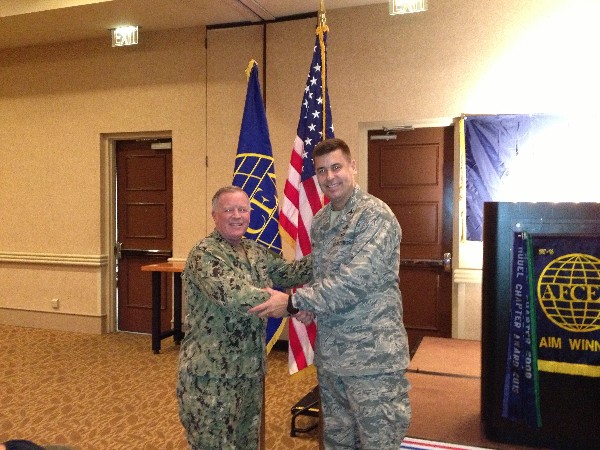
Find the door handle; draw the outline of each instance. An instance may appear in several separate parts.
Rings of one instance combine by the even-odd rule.
[[[121,259],[122,257],[122,243],[120,242],[115,242],[114,247],[114,254],[115,258],[117,261]]]
[[[443,267],[443,260],[429,259],[400,259],[400,265],[404,267]]]
[[[444,272],[449,273],[451,273],[452,267],[452,257],[451,253],[448,252],[443,254],[443,268]]]
[[[144,257],[142,256],[151,257],[172,257],[172,250],[152,249],[127,248],[121,247],[120,251],[121,255],[137,257]]]
[[[442,268],[444,272],[451,273],[451,261],[452,263],[451,253],[443,253],[443,259],[439,260],[437,259],[400,259],[400,266],[403,267],[426,268],[426,267],[437,268]]]

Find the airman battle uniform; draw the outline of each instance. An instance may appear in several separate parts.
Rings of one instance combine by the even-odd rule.
[[[292,299],[293,307],[314,312],[318,321],[315,361],[317,367],[324,421],[324,441],[326,449],[350,448],[387,450],[397,450],[409,425],[411,413],[408,395],[409,383],[405,375],[409,360],[407,335],[403,323],[403,313],[398,274],[399,270],[401,228],[394,214],[385,203],[355,186],[353,193],[341,211],[333,211],[331,203],[321,209],[314,217],[311,230],[313,266],[313,283],[297,290]]]
[[[234,248],[216,230],[195,245],[189,254],[183,275],[186,292],[186,333],[181,345],[177,391],[180,419],[186,431],[190,447],[195,450],[257,449],[263,398],[263,379],[266,369],[266,353],[265,349],[266,327],[264,320],[247,313],[248,309],[268,299],[270,295],[261,288],[274,286],[289,287],[304,283],[311,279],[312,273],[310,258],[288,263],[281,257],[252,240],[244,239]]]

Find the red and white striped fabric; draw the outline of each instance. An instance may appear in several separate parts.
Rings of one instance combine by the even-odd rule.
[[[313,216],[319,211],[326,200],[317,182],[314,167],[312,153],[314,146],[323,139],[333,137],[333,130],[328,92],[326,85],[326,38],[328,29],[326,25],[320,25],[316,31],[316,43],[304,93],[299,122],[290,160],[289,172],[284,189],[284,198],[280,216],[280,227],[295,243],[297,260],[311,252],[310,231]],[[313,364],[316,323],[306,326],[293,318],[289,323],[289,369],[290,375]]]
[[[284,191],[284,200],[280,216],[280,225],[296,243],[296,259],[300,259],[311,252],[310,229],[313,217],[322,206],[323,195],[314,175],[306,180],[301,181],[302,163],[302,155],[304,151],[303,141],[296,136],[289,169],[289,174]],[[315,321],[307,326],[293,318],[289,322],[289,344],[288,363],[290,375],[305,368],[313,363],[314,353],[314,344],[316,336],[316,326]]]

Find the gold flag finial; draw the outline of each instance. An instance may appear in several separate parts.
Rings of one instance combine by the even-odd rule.
[[[320,0],[320,4],[319,13],[318,18],[319,16],[318,22],[319,20],[318,26],[321,27],[325,27],[326,23],[326,16],[324,0]]]
[[[257,65],[257,62],[253,59],[251,59],[245,71],[245,72],[247,76],[247,80],[249,80],[251,74],[252,68],[253,70],[254,65]]]

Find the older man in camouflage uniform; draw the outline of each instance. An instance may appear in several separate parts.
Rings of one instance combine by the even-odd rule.
[[[410,422],[411,412],[408,396],[409,384],[405,374],[409,359],[408,341],[404,325],[398,274],[399,268],[401,229],[395,215],[385,203],[360,189],[354,182],[355,163],[345,142],[339,139],[327,139],[314,148],[315,169],[320,187],[331,202],[314,216],[311,231],[314,281],[310,285],[300,288],[291,297],[271,290],[272,297],[266,302],[250,310],[262,317],[278,317],[298,309],[314,312],[318,322],[315,362],[317,367],[324,424],[324,444],[326,449],[361,449],[398,450]]]
[[[263,395],[263,380],[266,368],[265,338],[266,326],[262,319],[247,314],[248,309],[266,300],[270,295],[261,288],[274,286],[288,287],[310,281],[312,273],[310,259],[290,263],[253,240],[243,239],[250,221],[250,202],[244,191],[236,187],[226,187],[217,191],[213,199],[213,215],[215,230],[195,245],[190,252],[183,274],[186,291],[186,334],[181,345],[177,391],[180,419],[186,431],[190,448],[197,450],[253,450],[258,448]]]

